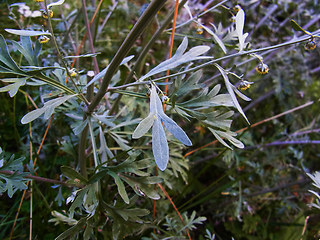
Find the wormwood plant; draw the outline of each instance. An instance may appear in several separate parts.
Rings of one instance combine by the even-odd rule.
[[[35,178],[36,158],[43,158],[34,149],[39,143],[40,131],[49,122],[49,133],[58,145],[58,152],[66,157],[57,174],[60,179],[56,183],[56,205],[46,207],[51,213],[49,224],[58,226],[62,233],[55,232],[47,237],[59,239],[97,239],[121,239],[127,237],[149,239],[180,239],[191,238],[190,232],[205,222],[207,217],[197,216],[196,212],[183,212],[181,218],[173,211],[165,188],[178,192],[188,183],[189,161],[182,153],[191,146],[202,146],[202,142],[193,141],[197,125],[203,131],[207,130],[224,146],[224,150],[245,147],[231,127],[236,110],[245,121],[237,120],[249,125],[250,121],[241,106],[241,101],[252,101],[244,92],[254,83],[245,79],[245,72],[239,72],[239,67],[226,64],[228,60],[240,58],[238,65],[244,59],[257,62],[256,70],[260,75],[268,74],[269,66],[264,62],[263,53],[305,42],[308,49],[314,49],[320,31],[308,32],[292,20],[293,27],[304,34],[279,44],[257,48],[248,41],[249,34],[245,32],[245,11],[238,5],[223,1],[194,16],[189,1],[181,1],[180,8],[186,10],[187,20],[176,27],[181,31],[175,36],[183,36],[174,43],[178,46],[171,58],[164,60],[164,52],[147,55],[157,43],[169,38],[164,32],[168,27],[174,13],[164,0],[154,0],[140,9],[141,13],[132,27],[121,21],[121,32],[111,24],[119,19],[132,3],[125,1],[93,1],[89,9],[85,0],[72,3],[62,0],[54,2],[36,0],[32,7],[42,10],[42,18],[38,24],[31,24],[14,17],[19,4],[8,4],[11,16],[20,28],[5,28],[7,39],[0,35],[0,72],[3,85],[0,90],[15,98],[25,96],[29,112],[25,111],[20,124],[29,125],[29,136],[22,139],[21,145],[29,145],[30,153],[18,158],[0,152],[1,168],[1,192],[7,192],[10,199],[17,190],[26,190],[28,178],[50,182],[48,178],[42,180]],[[205,25],[198,18],[207,13],[216,12],[233,16],[233,21],[224,26],[219,23]],[[191,37],[183,31],[192,25],[197,31],[206,33],[206,38]],[[209,69],[220,76],[219,82],[211,80],[205,72]],[[101,72],[103,55],[110,55],[110,61]],[[81,53],[80,37],[88,39]],[[97,15],[106,15],[104,22],[97,21]],[[22,161],[28,161],[27,170],[23,171]],[[207,239],[214,239],[215,235],[207,231]],[[111,30],[105,27],[109,20]],[[29,100],[33,101],[35,109],[30,105]],[[141,37],[143,44],[136,44]],[[157,24],[156,32],[151,24]]]

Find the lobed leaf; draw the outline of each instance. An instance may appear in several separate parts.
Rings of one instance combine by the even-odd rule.
[[[41,108],[36,109],[28,113],[21,119],[21,123],[24,124],[26,124],[38,118],[43,114],[45,114],[45,119],[48,119],[53,113],[55,108],[59,106],[76,95],[65,95],[67,96],[57,98],[49,101],[45,103],[43,107]]]
[[[142,81],[154,75],[174,68],[185,63],[197,60],[204,59],[210,59],[213,57],[206,56],[198,57],[208,51],[211,48],[207,46],[197,46],[192,48],[187,52],[183,54],[185,50],[188,43],[187,37],[185,37],[180,45],[177,50],[173,57],[161,63],[139,79],[139,81]]]
[[[115,173],[111,171],[108,171],[108,174],[113,177],[117,186],[119,194],[126,204],[129,204],[130,201],[129,200],[127,193],[125,189],[125,187],[120,177]]]
[[[0,92],[8,92],[10,96],[10,97],[14,97],[21,86],[24,86],[26,84],[26,80],[29,78],[27,77],[23,78],[13,78],[1,79],[1,81],[5,82],[9,82],[11,81],[15,83],[11,84],[10,84],[1,88],[0,87]]]

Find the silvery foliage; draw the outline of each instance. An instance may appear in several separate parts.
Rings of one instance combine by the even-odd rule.
[[[153,85],[151,86],[150,103],[150,112],[148,116],[139,123],[132,136],[135,139],[142,137],[152,126],[152,148],[154,157],[157,165],[162,172],[166,169],[169,159],[169,149],[167,140],[165,132],[163,126],[164,125],[168,131],[174,135],[178,140],[187,146],[191,146],[192,144],[190,140],[184,131],[174,121],[165,114],[163,110],[162,103],[157,93],[156,87]]]
[[[313,183],[313,185],[319,189],[320,189],[320,172],[317,171],[313,174],[311,174],[307,173],[308,176],[312,179]],[[310,204],[310,206],[315,207],[319,209],[320,209],[320,197],[319,193],[316,192],[312,190],[309,190],[309,192],[313,193],[317,198],[315,203]]]

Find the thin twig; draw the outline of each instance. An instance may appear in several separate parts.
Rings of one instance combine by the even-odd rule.
[[[99,37],[102,31],[102,30],[105,26],[113,12],[116,8],[118,4],[118,1],[115,1],[113,5],[105,18],[102,24],[98,27],[97,38]]]
[[[91,23],[89,23],[88,15],[87,13],[86,0],[82,0],[82,3],[83,7],[82,7],[84,15],[85,23],[87,31],[86,32],[88,36],[89,43],[91,52],[93,54],[95,54],[95,50],[92,36],[91,32],[91,28],[90,27]],[[93,58],[94,70],[97,75],[99,73],[99,69],[97,59],[95,55],[93,55],[92,60]],[[97,9],[99,9],[102,2],[101,0]]]
[[[312,144],[310,145],[317,144],[315,145],[320,144],[320,140],[301,140],[297,141],[276,141],[269,143],[258,145],[252,146],[248,146],[244,148],[244,150],[257,148],[268,147],[276,146],[291,145],[299,145]]]
[[[164,188],[164,187],[159,183],[157,184],[162,191],[170,202],[173,207],[178,215],[182,223],[185,224],[183,219],[179,211],[175,205],[171,198],[167,192]],[[191,240],[191,237],[188,229],[186,227],[186,232],[188,236],[189,239]]]
[[[243,128],[235,132],[238,133],[242,132],[244,131],[250,128],[250,129],[257,126],[275,119],[293,112],[304,108],[315,103],[312,101],[310,101],[306,103],[297,107],[293,108],[289,110],[274,116],[263,120],[251,125],[251,126]],[[218,140],[215,140],[211,142],[195,149],[185,154],[184,157],[186,157],[204,148],[214,144],[218,142]]]
[[[27,190],[24,190],[21,198],[20,202],[15,218],[12,228],[10,233],[9,240],[11,240],[13,235],[14,229],[18,218],[23,201]],[[54,115],[52,115],[50,119],[47,127],[43,137],[40,145],[37,152],[37,156],[38,156],[42,148],[43,144],[45,140],[49,129],[51,125],[52,120]],[[37,159],[37,157],[36,157],[33,164],[33,170],[34,170]],[[30,182],[27,182],[27,187],[28,187]]]
[[[70,75],[69,69],[68,68],[62,56],[59,48],[55,37],[54,34],[51,19],[50,14],[46,14],[48,15],[48,22],[47,20],[49,32],[51,33],[51,38],[54,44],[54,46],[57,52],[57,55],[60,60],[62,64],[65,69],[67,75],[68,75],[77,91],[79,95],[80,95],[84,98],[82,100],[84,100],[85,104],[88,104],[88,100],[87,102],[85,97],[83,97],[83,96],[80,90],[77,85],[73,79]],[[49,11],[47,5],[47,0],[44,0],[44,4],[46,13],[50,12]]]
[[[214,59],[205,63],[199,65],[195,67],[167,76],[161,77],[152,80],[154,81],[158,81],[163,80],[169,77],[170,78],[186,74],[197,70],[213,64],[218,62],[232,58],[248,55],[252,54],[253,53],[261,52],[271,50],[273,51],[279,48],[288,46],[302,42],[309,40],[312,37],[308,36],[304,36],[295,40],[291,40],[286,42],[271,46],[255,49],[254,49],[247,51],[239,52],[221,57],[221,58]],[[314,35],[319,34],[320,30],[318,30],[312,33]]]
[[[175,32],[177,17],[179,4],[179,0],[176,0],[176,2],[174,14],[172,29],[170,41],[170,47],[168,59],[169,59],[173,56],[172,55],[174,40]],[[165,88],[164,93],[167,94],[168,85],[165,85]],[[166,73],[166,76],[169,76],[170,74],[170,70],[168,69]],[[167,83],[169,81],[168,77],[165,81]],[[163,103],[163,109],[165,109],[165,103]]]
[[[78,47],[77,52],[76,50],[75,56],[79,56],[81,50],[85,42],[87,36],[87,32],[86,31],[79,46]],[[92,17],[90,21],[90,28],[93,23],[98,12],[101,6],[102,2],[102,0],[98,5],[93,16]],[[74,58],[74,59],[71,65],[71,68],[73,68],[76,62],[77,58]],[[66,81],[67,82],[69,77],[70,76],[67,76]]]
[[[22,177],[33,180],[40,182],[44,182],[47,183],[60,185],[64,186],[69,187],[79,186],[79,184],[75,183],[74,184],[61,181],[58,180],[41,177],[30,174]],[[23,174],[22,172],[18,172],[6,170],[0,170],[0,174],[13,175],[13,174],[20,175],[18,174]]]
[[[245,197],[252,197],[265,194],[266,193],[278,191],[278,190],[290,187],[290,186],[299,185],[307,184],[307,183],[311,182],[311,179],[301,179],[303,180],[294,181],[296,182],[291,182],[277,186],[272,188],[268,188],[260,191],[249,194],[246,194]]]

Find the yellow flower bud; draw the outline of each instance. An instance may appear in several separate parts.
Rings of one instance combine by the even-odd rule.
[[[77,76],[78,73],[77,72],[75,68],[73,68],[69,70],[69,73],[71,77],[73,77]]]
[[[48,9],[48,13],[45,11],[42,12],[42,17],[46,19],[48,19],[48,17],[49,15],[51,19],[53,16],[54,15],[52,10]]]
[[[170,98],[164,95],[162,95],[161,98],[162,103],[166,103],[170,101]]]
[[[316,48],[316,44],[314,40],[312,39],[308,41],[305,45],[305,49],[308,50],[314,50]]]
[[[50,39],[50,38],[44,35],[40,36],[38,39],[39,43],[43,44],[47,43]]]
[[[244,91],[251,87],[251,84],[253,84],[253,82],[249,82],[245,80],[242,80],[239,85],[238,88],[239,89],[243,91]]]
[[[263,75],[268,73],[269,72],[269,68],[267,64],[261,63],[256,67],[256,70],[258,73]]]

